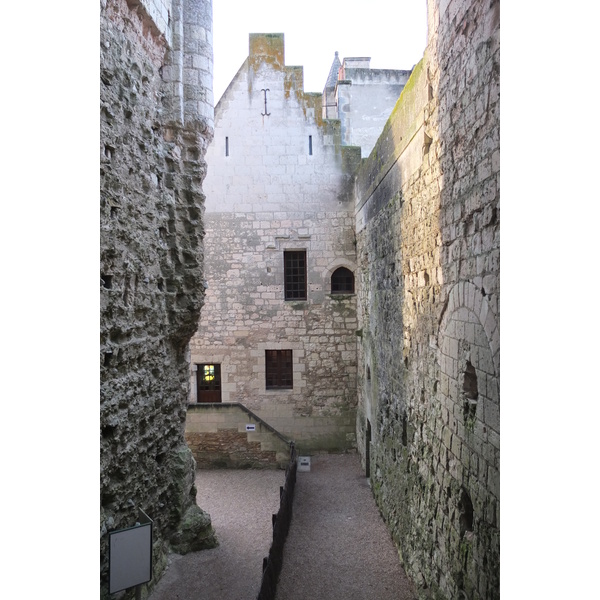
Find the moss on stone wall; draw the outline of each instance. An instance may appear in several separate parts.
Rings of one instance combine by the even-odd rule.
[[[423,60],[416,67],[372,153],[360,168],[356,184],[359,219],[357,253],[361,270],[358,308],[360,337],[359,360],[360,388],[358,414],[371,422],[372,431],[370,471],[375,497],[408,572],[417,587],[419,599],[499,599],[499,532],[497,527],[499,460],[498,338],[496,320],[499,316],[498,254],[499,250],[499,194],[494,159],[498,152],[497,67],[499,59],[494,30],[485,40],[486,6],[464,0],[460,10],[474,34],[467,39],[456,31],[456,23],[441,22],[438,37],[433,37]],[[366,424],[357,424],[359,450],[364,453]],[[475,393],[475,386],[465,384],[465,373],[486,384]],[[475,65],[466,80],[462,64]],[[494,98],[483,112],[482,99]],[[465,409],[466,393],[473,408]],[[372,381],[364,381],[367,367]]]

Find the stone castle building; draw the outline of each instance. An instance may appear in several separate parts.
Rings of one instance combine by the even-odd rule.
[[[171,38],[152,25],[152,6],[166,6],[169,2],[115,2],[105,7],[103,62],[103,399],[102,422],[103,531],[123,526],[139,505],[165,523],[158,546],[165,551],[178,540],[184,512],[202,512],[190,502],[189,453],[182,445],[186,403],[239,402],[306,452],[357,450],[404,566],[421,599],[499,599],[499,384],[500,370],[499,329],[499,0],[432,0],[428,2],[428,43],[422,60],[410,72],[371,70],[367,58],[335,58],[322,94],[304,93],[301,68],[286,66],[282,34],[251,34],[248,56],[216,108],[214,124],[210,110],[210,32],[207,3],[180,0],[168,6]],[[164,510],[165,499],[184,497],[178,512]],[[118,61],[115,45],[127,50]],[[179,464],[171,481],[166,471]]]
[[[369,69],[369,59],[345,59],[343,67],[336,55],[332,70],[345,69],[347,80],[328,79],[325,94],[303,92],[303,68],[285,66],[283,34],[250,34],[249,55],[215,109],[215,137],[207,152],[208,173],[205,182],[205,258],[206,298],[198,331],[190,343],[192,367],[192,402],[240,402],[296,444],[300,452],[344,450],[355,445],[357,391],[357,323],[355,281],[357,267],[352,176],[361,159],[361,145],[372,148],[411,71],[378,71]],[[323,119],[326,107],[323,101],[330,89],[336,105],[327,107],[334,118]]]

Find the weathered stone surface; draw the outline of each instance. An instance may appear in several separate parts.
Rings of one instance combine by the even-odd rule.
[[[325,120],[319,95],[303,94],[301,68],[285,66],[282,37],[276,34],[252,36],[250,56],[225,95],[213,151],[217,156],[207,221],[203,221],[204,154],[212,133],[209,90],[200,88],[212,66],[206,52],[206,13],[197,1],[171,3],[175,23],[170,56],[159,27],[144,27],[144,12],[116,0],[103,5],[102,72],[102,343],[101,536],[105,558],[107,531],[130,525],[139,507],[160,520],[153,556],[160,572],[170,543],[181,550],[210,542],[213,534],[193,500],[193,460],[183,441],[189,370],[185,349],[204,300],[202,279],[208,280],[207,306],[192,346],[193,362],[223,362],[223,400],[243,402],[305,449],[358,448],[371,477],[374,493],[405,567],[423,599],[499,599],[500,356],[499,201],[499,1],[429,1],[429,44],[369,157],[361,162],[355,148],[344,147],[341,121]],[[282,302],[283,249],[308,249],[314,258],[308,277],[310,302]],[[293,349],[295,388],[283,393],[264,390],[265,349]],[[343,264],[355,272],[357,295],[335,297],[327,287],[333,269]],[[212,442],[258,452],[256,442],[225,429]],[[202,274],[203,254],[216,258]],[[199,58],[185,56],[184,48],[199,50]],[[203,248],[203,222],[209,231]]]
[[[323,120],[320,95],[304,93],[301,68],[284,65],[284,39],[282,34],[250,34],[250,54],[215,109],[215,137],[207,153],[210,168],[204,185],[207,196],[205,249],[207,292],[198,330],[190,344],[192,363],[217,363],[221,365],[221,401],[242,403],[274,428],[297,443],[299,452],[324,450],[341,451],[354,446],[356,355],[356,295],[331,294],[331,275],[340,265],[355,272],[354,218],[350,181],[360,154],[358,148],[341,148],[339,121]],[[307,300],[284,301],[284,250],[307,250]],[[292,389],[265,389],[265,350],[292,350],[293,384]],[[195,388],[197,372],[192,365],[192,402],[196,402]]]
[[[200,404],[189,404],[186,420],[185,438],[192,452],[198,468],[234,468],[238,469],[253,468],[286,469],[289,463],[290,441],[284,437],[240,404]]]
[[[360,269],[358,316],[361,333],[359,347],[357,440],[364,462],[368,458],[375,496],[402,556],[407,572],[417,585],[420,598],[452,599],[461,597],[477,600],[499,599],[499,191],[498,184],[499,121],[498,84],[499,77],[498,2],[484,4],[469,0],[455,0],[440,10],[438,2],[429,2],[429,48],[408,83],[371,156],[364,162],[357,176],[357,260]]]
[[[181,1],[150,0],[144,3],[110,0],[101,9],[101,246],[100,250],[101,308],[100,324],[101,336],[100,488],[101,496],[101,597],[108,597],[108,532],[133,526],[139,519],[140,508],[154,520],[154,579],[161,575],[170,541],[179,535],[186,514],[195,515],[194,461],[183,437],[188,390],[187,344],[195,329],[203,299],[202,246],[202,183],[205,173],[204,152],[212,134],[211,122],[197,116],[184,121],[179,113],[166,109],[162,99],[172,99],[170,86],[161,76],[163,66],[169,62],[168,36],[163,35],[166,22],[153,22]],[[206,544],[212,535],[209,520],[196,519],[193,536],[202,537],[198,530],[204,521]]]
[[[211,523],[210,515],[201,510],[197,505],[192,505],[186,511],[180,524],[178,532],[171,538],[171,544],[172,550],[176,553],[183,554],[213,548],[218,545]]]

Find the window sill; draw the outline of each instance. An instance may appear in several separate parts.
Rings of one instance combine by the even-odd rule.
[[[310,305],[309,304],[308,300],[285,300],[286,304],[291,306],[294,309],[302,309],[306,308]]]

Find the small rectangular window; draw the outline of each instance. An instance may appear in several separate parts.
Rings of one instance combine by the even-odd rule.
[[[309,135],[309,155],[311,155],[313,154],[312,139],[312,135]]]
[[[292,350],[265,350],[266,380],[266,389],[293,389]]]
[[[229,139],[227,136],[225,139],[225,156],[229,157]]]
[[[307,288],[306,251],[302,250],[300,251],[284,251],[284,296],[285,300],[307,300]]]

